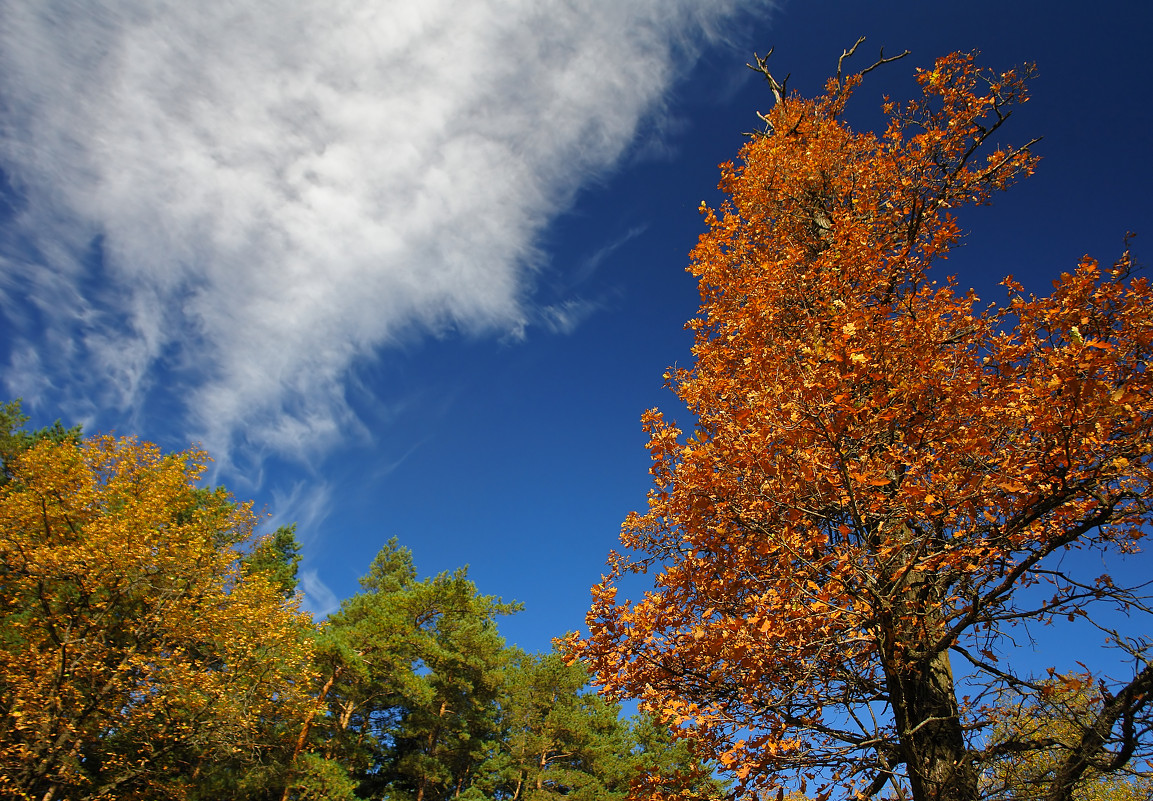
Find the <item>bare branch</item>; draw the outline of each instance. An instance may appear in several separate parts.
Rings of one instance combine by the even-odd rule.
[[[754,52],[753,56],[755,64],[746,64],[747,67],[762,74],[767,80],[773,93],[776,102],[780,103],[786,95],[786,88],[787,82],[791,74],[785,76],[784,80],[780,82],[777,81],[767,67],[767,60],[772,54],[775,48],[770,48],[763,58]]]
[[[848,49],[844,50],[838,61],[836,76],[835,80],[838,85],[842,85],[843,73],[843,62],[848,58],[852,57],[857,49],[867,38],[862,36]],[[879,54],[878,60],[857,74],[862,76],[883,65],[889,63],[896,61],[910,54],[907,49],[898,55],[886,58],[882,47]]]
[[[880,51],[878,60],[871,65],[860,72],[862,76],[881,66],[901,59],[912,53],[907,49],[898,55],[885,58],[883,48]]]
[[[849,49],[844,50],[838,60],[836,76],[835,80],[839,84],[841,83],[843,74],[843,63],[846,58],[851,57],[859,46],[865,41],[866,37],[860,36],[856,41]]]

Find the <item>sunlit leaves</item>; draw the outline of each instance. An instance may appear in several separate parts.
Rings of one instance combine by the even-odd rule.
[[[44,441],[16,455],[7,466],[13,479],[0,490],[0,631],[0,681],[5,732],[0,737],[0,765],[9,791],[41,796],[147,798],[184,796],[190,774],[225,764],[244,764],[281,745],[273,722],[302,718],[307,702],[310,621],[300,615],[279,586],[257,572],[242,573],[238,547],[250,539],[255,521],[250,509],[221,492],[197,488],[207,457],[195,451],[164,455],[153,444],[98,436],[87,440]]]
[[[1091,585],[1047,558],[1070,548],[1133,549],[1150,521],[1153,388],[1146,366],[1153,355],[1153,297],[1127,254],[1109,271],[1087,258],[1040,299],[1009,280],[1005,305],[984,306],[955,282],[929,273],[961,235],[954,210],[983,202],[1034,169],[1031,150],[993,145],[1014,107],[1027,99],[1024,70],[996,75],[979,69],[970,55],[951,55],[918,73],[923,99],[885,105],[890,121],[882,134],[854,132],[840,117],[859,77],[832,82],[822,98],[784,97],[765,118],[769,129],[743,147],[738,163],[722,165],[723,206],[702,210],[708,229],[692,253],[691,271],[701,283],[692,367],[669,371],[665,378],[697,422],[687,433],[653,409],[643,417],[655,483],[646,512],[629,516],[621,531],[626,554],[610,556],[610,574],[594,591],[589,637],[570,643],[612,695],[632,697],[673,723],[749,788],[772,788],[785,773],[874,794],[891,785],[918,798],[974,798],[990,705],[957,701],[948,654],[965,657],[976,697],[999,687],[1028,688],[1028,680],[995,659],[1007,630],[1021,622],[1084,618],[1103,600],[1145,610],[1137,589]],[[637,601],[620,601],[616,584],[628,572],[651,572],[654,588]],[[1135,655],[1137,682],[1147,658],[1140,641],[1113,633],[1111,639]],[[1019,590],[1045,585],[1041,599]]]

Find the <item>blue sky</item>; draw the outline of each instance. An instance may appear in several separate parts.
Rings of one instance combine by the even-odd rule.
[[[845,47],[864,34],[859,64],[908,48],[912,56],[869,76],[848,116],[858,128],[876,125],[881,94],[909,95],[913,70],[952,50],[978,50],[991,68],[1037,63],[1032,99],[1005,130],[1009,143],[1042,136],[1039,174],[987,207],[962,216],[971,233],[946,268],[991,301],[1007,272],[1039,291],[1086,252],[1111,262],[1132,230],[1139,259],[1148,263],[1153,177],[1147,51],[1153,36],[1153,11],[1145,2],[916,2],[701,0],[245,0],[204,2],[0,0],[0,388],[4,397],[22,397],[35,423],[82,422],[88,430],[133,434],[176,449],[201,441],[216,458],[216,479],[299,529],[307,606],[321,614],[357,589],[356,580],[388,537],[398,536],[425,575],[467,564],[482,591],[525,602],[526,610],[501,625],[508,639],[530,650],[579,625],[626,512],[642,506],[649,483],[639,415],[650,406],[677,409],[660,376],[668,365],[690,359],[684,323],[697,309],[696,287],[683,268],[700,229],[699,202],[717,203],[717,163],[731,159],[771,97],[745,65],[752,52],[776,48],[772,63],[802,92],[817,91]]]

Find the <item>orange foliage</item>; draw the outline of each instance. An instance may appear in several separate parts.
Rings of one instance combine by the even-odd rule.
[[[268,740],[275,721],[286,721],[285,738],[298,728],[307,704],[309,641],[301,633],[312,624],[284,599],[283,590],[258,575],[242,575],[237,547],[251,537],[255,520],[248,505],[236,504],[224,493],[196,489],[207,456],[195,451],[165,456],[153,445],[100,436],[78,443],[40,443],[13,460],[11,481],[0,489],[0,689],[0,719],[0,796],[22,798],[180,798],[185,789],[180,780],[216,765],[251,760],[276,744]]]
[[[952,209],[983,202],[1035,168],[1030,148],[992,148],[993,135],[1026,95],[1023,73],[984,73],[969,55],[951,55],[917,74],[924,98],[901,106],[886,102],[889,124],[883,134],[852,132],[840,116],[861,75],[831,81],[817,100],[784,95],[765,118],[769,129],[743,146],[739,163],[722,165],[723,207],[703,210],[708,227],[691,256],[702,298],[692,366],[665,375],[698,422],[688,435],[653,409],[644,415],[655,483],[645,512],[626,519],[620,536],[628,553],[610,555],[610,574],[594,589],[588,637],[570,640],[571,653],[587,661],[607,693],[638,698],[644,708],[662,714],[749,790],[773,789],[789,775],[867,795],[897,784],[917,798],[976,798],[993,709],[959,700],[948,655],[964,659],[970,687],[1026,689],[1010,667],[996,662],[1000,635],[1020,619],[1045,621],[1088,614],[1098,601],[1134,597],[1106,580],[1081,582],[1048,557],[1067,549],[1134,550],[1150,520],[1153,383],[1146,367],[1153,352],[1153,294],[1126,254],[1110,269],[1088,258],[1056,282],[1050,297],[1031,297],[1008,278],[1009,304],[984,308],[952,279],[933,281],[928,269],[957,242],[960,231]],[[653,589],[637,602],[617,601],[618,580],[632,572],[653,572]],[[1133,684],[1153,681],[1147,663],[1140,659]],[[1043,594],[1019,590],[1046,583]]]

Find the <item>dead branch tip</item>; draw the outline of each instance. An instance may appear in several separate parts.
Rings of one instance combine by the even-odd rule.
[[[770,48],[763,58],[754,52],[753,56],[755,64],[745,64],[751,69],[762,74],[768,82],[776,102],[781,102],[784,98],[786,94],[786,86],[791,73],[785,77],[782,81],[778,82],[767,67],[767,61],[772,54],[775,48]]]

